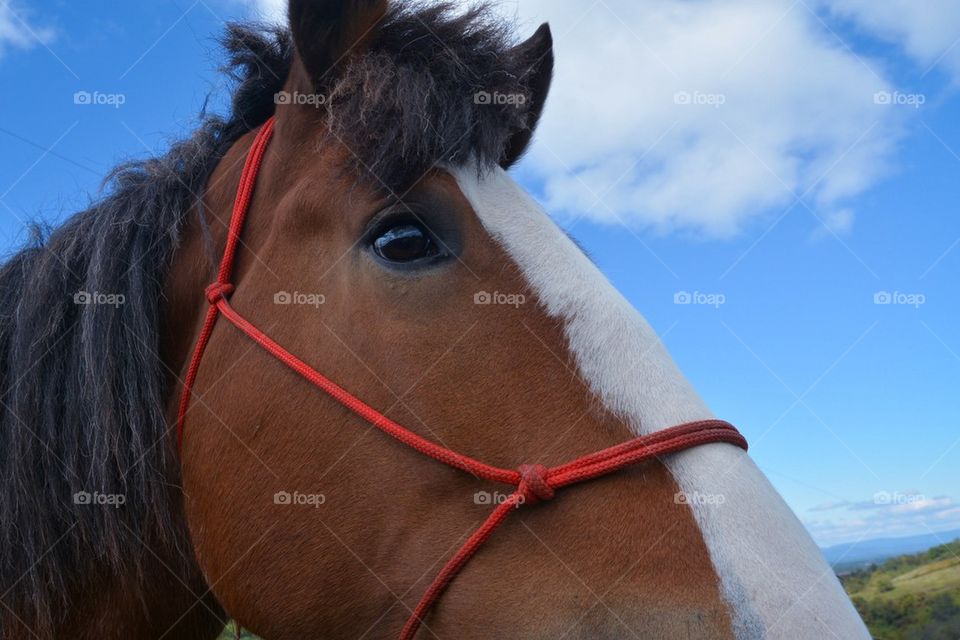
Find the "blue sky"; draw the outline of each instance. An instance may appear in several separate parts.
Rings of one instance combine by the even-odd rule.
[[[922,13],[909,2],[700,0],[600,1],[587,10],[584,3],[511,0],[501,6],[531,28],[549,18],[557,35],[558,81],[538,142],[516,175],[587,248],[604,272],[659,331],[687,375],[719,415],[739,425],[752,441],[752,454],[821,544],[960,528],[960,215],[960,179],[960,14],[952,3],[927,0]],[[117,3],[58,0],[0,0],[0,250],[7,254],[24,241],[26,221],[58,222],[96,195],[102,177],[119,161],[157,152],[190,130],[205,99],[218,109],[225,97],[216,41],[226,19],[243,17],[276,4],[222,0]],[[76,105],[75,92],[99,92],[102,100],[124,104]],[[884,291],[892,304],[875,303]]]

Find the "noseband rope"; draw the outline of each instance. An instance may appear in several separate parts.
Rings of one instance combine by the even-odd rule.
[[[177,449],[181,450],[185,419],[197,373],[217,319],[220,315],[292,370],[376,428],[407,446],[444,464],[488,481],[512,486],[516,489],[487,518],[439,572],[413,611],[400,635],[400,640],[410,640],[416,633],[426,615],[445,589],[483,544],[515,509],[552,499],[558,489],[607,475],[643,461],[705,444],[723,442],[747,449],[746,439],[729,423],[718,420],[707,420],[683,424],[635,438],[621,444],[580,457],[565,464],[549,468],[539,464],[524,464],[513,470],[491,466],[427,440],[388,418],[318,372],[274,341],[231,307],[227,300],[235,287],[230,283],[238,243],[265,151],[273,134],[274,122],[272,117],[261,128],[248,154],[237,193],[223,257],[216,282],[207,287],[205,294],[210,305],[189,366],[179,407],[177,430]]]

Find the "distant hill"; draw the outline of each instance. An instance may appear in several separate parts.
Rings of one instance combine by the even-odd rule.
[[[841,581],[876,640],[955,640],[960,637],[960,539],[951,543],[934,547],[922,553],[891,558],[880,564],[857,570],[841,577]]]
[[[960,539],[960,530],[937,532],[939,533],[896,538],[880,538],[833,546],[822,549],[827,560],[839,574],[901,555],[919,553],[952,540]]]

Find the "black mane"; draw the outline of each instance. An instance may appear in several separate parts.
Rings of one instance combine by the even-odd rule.
[[[138,538],[164,536],[175,541],[183,528],[174,523],[177,465],[165,417],[169,376],[157,357],[163,284],[185,219],[220,159],[240,136],[259,125],[274,111],[273,96],[285,78],[291,52],[286,32],[232,26],[223,42],[230,58],[227,72],[237,80],[231,112],[228,118],[202,116],[198,131],[162,156],[117,167],[107,178],[105,197],[73,217],[46,238],[38,237],[0,268],[0,604],[0,638],[12,637],[2,624],[11,610],[45,638],[66,613],[65,594],[95,581],[95,568],[104,566],[118,576],[135,575],[145,552]],[[120,508],[76,504],[74,496],[80,492],[123,495],[126,503]],[[86,295],[100,297],[101,304],[82,304]]]
[[[173,145],[165,155],[120,166],[107,178],[105,196],[46,237],[38,237],[0,267],[0,639],[9,637],[9,611],[45,638],[67,614],[66,594],[94,585],[97,575],[138,576],[144,558],[143,537],[180,540],[178,465],[165,415],[172,379],[158,358],[163,286],[187,216],[197,203],[214,168],[239,137],[260,125],[271,115],[292,63],[293,47],[287,30],[233,25],[223,41],[229,57],[226,71],[235,81],[231,112],[225,117],[202,115],[199,128],[190,138]],[[330,131],[356,154],[356,170],[372,171],[382,183],[399,187],[439,161],[458,165],[474,155],[485,165],[500,161],[512,134],[528,126],[529,109],[481,104],[476,93],[530,96],[519,61],[511,53],[510,31],[482,8],[458,16],[447,3],[427,7],[418,2],[397,2],[371,42],[369,52],[350,62],[326,90]],[[76,493],[123,495],[126,503],[120,508],[76,504]],[[82,304],[85,293],[102,304]]]

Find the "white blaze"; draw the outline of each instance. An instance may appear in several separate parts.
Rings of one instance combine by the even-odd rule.
[[[514,260],[549,315],[563,321],[569,346],[583,379],[607,407],[623,419],[640,435],[685,422],[714,417],[681,373],[651,327],[524,190],[498,167],[480,178],[475,164],[450,170],[487,231]],[[828,564],[797,518],[744,451],[729,445],[712,443],[670,457],[666,462],[682,491],[689,495],[723,496],[722,506],[708,500],[691,505],[731,610],[738,639],[768,638],[788,640],[835,637],[845,640],[870,637]]]

